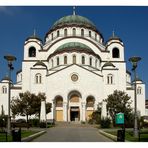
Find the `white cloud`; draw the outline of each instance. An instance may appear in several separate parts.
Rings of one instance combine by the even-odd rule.
[[[15,13],[16,9],[15,7],[5,6],[0,6],[0,14],[13,15]]]
[[[7,14],[8,15],[12,15],[13,14],[11,10],[10,12],[10,7],[2,6],[0,6],[0,13]]]

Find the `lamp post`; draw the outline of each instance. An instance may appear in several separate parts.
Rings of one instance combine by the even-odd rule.
[[[137,116],[137,96],[136,81],[136,73],[137,63],[142,59],[139,57],[134,56],[134,57],[129,58],[129,60],[132,64],[133,67],[132,70],[134,73],[134,136],[137,137],[138,137],[138,131]]]
[[[8,88],[9,86],[8,91],[8,117],[7,124],[8,122],[7,129],[7,133],[10,134],[11,132],[11,127],[10,118],[11,120],[10,113],[10,104],[11,90],[10,91],[11,83],[10,85],[11,81],[10,83],[11,79],[11,72],[14,68],[12,64],[12,62],[16,60],[16,57],[15,57],[11,55],[6,55],[5,57],[4,55],[4,60],[5,58],[8,62],[8,68],[9,76],[8,74],[9,80]]]

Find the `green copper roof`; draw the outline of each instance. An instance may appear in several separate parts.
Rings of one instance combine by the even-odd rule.
[[[72,52],[85,53],[93,55],[99,58],[100,59],[99,55],[96,54],[91,48],[84,44],[79,42],[70,42],[66,43],[58,47],[48,58],[49,58],[57,54],[58,54],[62,53],[67,52],[67,53]]]
[[[42,61],[38,61],[33,65],[36,66],[40,66],[47,67]]]
[[[110,61],[108,62],[107,62],[103,65],[102,69],[104,67],[110,66],[115,67]]]
[[[57,51],[64,49],[76,48],[76,49],[80,48],[78,49],[82,48],[80,49],[86,49],[87,51],[87,49],[92,51],[91,48],[86,45],[82,43],[76,42],[68,42],[70,43],[66,43],[57,48],[56,52]]]
[[[73,24],[84,25],[88,27],[91,27],[96,29],[95,25],[89,20],[86,18],[82,16],[76,15],[70,15],[63,17],[56,21],[53,26],[52,29],[56,28],[57,26],[68,25]]]

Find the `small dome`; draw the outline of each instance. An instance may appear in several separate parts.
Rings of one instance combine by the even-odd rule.
[[[133,80],[133,82],[138,81],[144,82],[137,76],[136,79]]]
[[[38,61],[32,66],[36,67],[34,66],[40,66],[47,67],[42,61]]]
[[[106,62],[103,66],[102,68],[109,66],[116,67],[110,62]]]
[[[122,41],[116,34],[115,36],[114,30],[112,35],[107,42],[113,40],[119,40],[121,43]]]
[[[70,52],[82,52],[91,54],[95,54],[93,50],[89,47],[86,45],[82,43],[76,42],[68,42],[70,43],[66,43],[57,48],[54,53]]]
[[[59,51],[63,49],[73,49],[71,48],[78,49],[83,49],[93,52],[91,48],[86,45],[82,43],[76,42],[68,42],[70,43],[66,43],[57,48],[56,52],[57,51]]]
[[[116,37],[110,37],[108,41],[113,40],[119,40],[121,43],[122,41],[119,37],[115,36]]]
[[[27,41],[30,39],[34,39],[38,40],[42,42],[42,41],[36,34],[35,30],[34,29],[34,34],[28,37],[26,40]]]
[[[12,80],[7,76],[6,76],[0,81],[5,82],[9,82],[9,80],[11,84],[12,82]]]
[[[5,76],[2,80],[2,81],[5,80],[9,81],[11,79],[7,76]]]
[[[69,16],[65,16],[56,21],[52,27],[52,29],[54,29],[58,27],[60,27],[64,25],[70,25],[74,24],[79,25],[83,25],[87,27],[89,27],[96,30],[96,28],[94,24],[88,19],[82,16],[76,15],[67,15]]]

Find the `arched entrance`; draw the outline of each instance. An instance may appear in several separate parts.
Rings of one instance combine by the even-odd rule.
[[[91,116],[94,111],[94,106],[95,100],[93,96],[88,96],[86,99],[86,119],[87,121],[92,118],[91,117]]]
[[[72,105],[70,107],[70,121],[80,121],[80,108],[78,104],[79,104],[79,96],[77,94],[73,94],[75,95],[72,95],[69,101],[70,103],[68,104]]]
[[[75,122],[81,121],[80,120],[80,115],[81,113],[80,112],[81,108],[80,110],[81,94],[77,91],[73,91],[69,93],[68,98],[68,106],[69,104],[68,111],[68,121]]]
[[[55,99],[55,120],[58,121],[63,121],[63,98],[60,96],[56,96]]]

